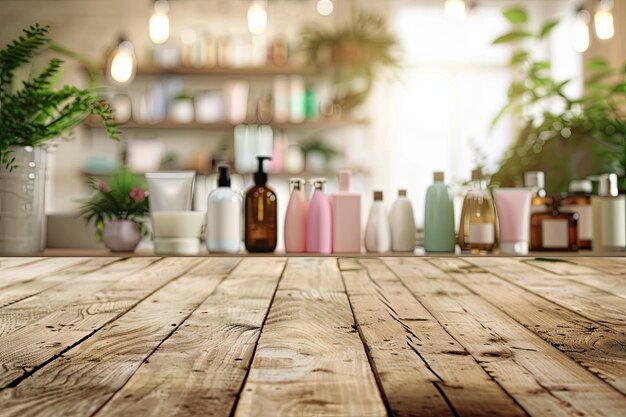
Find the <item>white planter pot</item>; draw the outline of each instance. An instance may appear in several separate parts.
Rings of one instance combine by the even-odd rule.
[[[135,222],[128,220],[116,220],[112,221],[109,221],[105,224],[103,232],[103,242],[107,248],[114,252],[133,252],[136,248],[140,241],[142,236],[139,227]]]
[[[43,147],[27,147],[12,147],[11,158],[15,157],[15,168],[10,172],[4,165],[0,165],[0,253],[13,254],[31,254],[43,251],[45,244],[45,197],[46,175],[46,158],[47,150]]]

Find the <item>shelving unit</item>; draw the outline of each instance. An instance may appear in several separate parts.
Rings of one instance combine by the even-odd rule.
[[[286,65],[284,66],[270,66],[248,67],[191,67],[183,66],[170,68],[166,68],[154,66],[142,66],[137,68],[136,75],[139,76],[147,75],[164,76],[176,75],[181,76],[191,75],[208,76],[265,76],[288,75],[299,75],[306,76],[323,75],[328,71],[313,67],[301,67]]]

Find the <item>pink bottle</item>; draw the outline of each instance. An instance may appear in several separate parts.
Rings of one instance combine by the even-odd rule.
[[[290,183],[292,190],[286,212],[285,218],[284,231],[285,249],[287,253],[302,253],[306,252],[307,220],[307,200],[304,191],[305,180],[300,178],[291,178]]]
[[[350,192],[350,182],[351,172],[348,170],[343,170],[339,172],[339,192],[335,193],[330,196],[330,200],[332,209],[333,249],[334,253],[361,253],[361,196],[357,193]]]
[[[332,251],[332,212],[329,200],[324,191],[325,179],[313,179],[311,182],[314,188],[314,192],[310,201],[307,216],[307,252],[311,253],[330,254]]]

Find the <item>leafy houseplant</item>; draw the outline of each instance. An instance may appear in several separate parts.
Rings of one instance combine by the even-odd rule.
[[[399,47],[399,43],[395,36],[391,33],[382,17],[364,13],[359,15],[346,25],[337,29],[328,29],[310,24],[301,31],[300,38],[300,47],[311,64],[321,67],[330,67],[336,95],[335,102],[345,110],[349,110],[363,103],[367,98],[371,90],[376,75],[382,67],[399,68],[401,63],[395,53]]]
[[[145,219],[149,214],[149,206],[144,182],[142,178],[135,175],[126,168],[122,168],[107,181],[101,181],[91,178],[90,183],[94,191],[93,195],[88,199],[83,200],[80,213],[87,223],[93,223],[96,227],[96,238],[103,241],[109,249],[116,251],[133,251],[143,236],[148,236],[149,232],[145,224]]]
[[[103,120],[110,137],[116,138],[118,133],[109,107],[91,91],[71,86],[55,87],[62,61],[56,58],[50,60],[42,71],[32,75],[20,84],[16,79],[17,71],[31,62],[36,55],[53,46],[48,36],[48,27],[36,24],[23,31],[23,35],[7,45],[0,52],[0,180],[0,252],[13,253],[33,253],[43,250],[45,238],[44,227],[45,221],[44,198],[46,171],[46,144],[72,129],[90,115],[98,116]],[[57,47],[56,51],[71,55],[67,50]]]
[[[588,76],[585,82],[585,94],[580,98],[570,98],[564,90],[570,80],[555,80],[550,74],[550,62],[534,59],[526,49],[520,47],[512,56],[510,64],[517,74],[509,89],[507,103],[492,122],[497,123],[503,115],[508,113],[522,121],[522,127],[518,136],[505,156],[491,180],[505,186],[513,186],[522,177],[524,172],[540,170],[546,172],[546,189],[551,193],[567,191],[569,181],[605,172],[623,172],[626,165],[626,67],[618,71],[611,68],[605,60],[597,59],[587,61]],[[557,19],[546,22],[538,33],[533,33],[526,28],[527,16],[524,9],[514,7],[504,11],[504,15],[512,26],[512,30],[494,40],[492,44],[512,44],[519,45],[520,41],[530,40],[543,41],[559,23]]]

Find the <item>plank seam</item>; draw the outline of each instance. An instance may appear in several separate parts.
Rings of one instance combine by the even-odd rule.
[[[270,299],[270,301],[259,329],[259,334],[255,342],[250,359],[249,365],[238,391],[233,402],[229,413],[229,417],[234,417],[237,407],[251,371],[252,366],[263,330],[272,307],[281,281],[282,281],[287,265],[289,259],[286,258],[279,276],[276,282],[274,290]]]
[[[403,279],[395,272],[393,268],[389,267],[386,262],[382,261],[385,266],[399,281],[416,300],[431,316],[439,325],[458,345],[463,347],[463,349],[467,351],[466,347],[455,337],[448,330],[439,320],[430,308],[427,307],[413,292],[405,283]],[[483,371],[486,376],[497,384],[500,388],[519,408],[523,412],[530,417],[531,415],[519,402],[516,398],[515,398],[494,378],[492,376],[474,356],[471,353],[470,356]],[[428,258],[424,258],[429,264],[433,265]],[[435,267],[445,273],[445,272],[435,265]],[[444,398],[448,398],[444,396]]]
[[[174,327],[172,331],[163,338],[155,347],[141,362],[133,372],[119,388],[112,394],[97,408],[94,411],[90,416],[94,416],[98,414],[127,384],[135,374],[145,363],[149,362],[149,358],[178,330],[182,327],[192,314],[212,295],[213,295],[220,285],[236,267],[242,261],[239,259],[228,272],[224,273],[219,282],[207,296],[197,303],[195,307],[185,316],[178,326]],[[174,281],[172,279],[168,284]],[[179,276],[175,279],[181,278]]]
[[[35,366],[29,370],[23,369],[25,373],[21,376],[16,378],[8,384],[3,387],[0,387],[0,392],[8,388],[15,388],[23,381],[30,377],[40,369],[46,366],[46,365],[59,358],[72,349],[79,345],[99,331],[107,325],[117,320],[153,294],[169,284],[180,278],[193,268],[198,263],[192,263],[189,268],[168,280],[166,282],[149,293],[125,310],[90,333],[43,362]],[[163,259],[162,257],[159,261]]]

